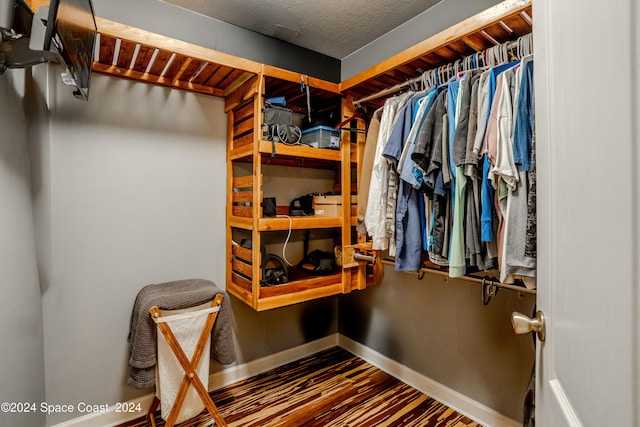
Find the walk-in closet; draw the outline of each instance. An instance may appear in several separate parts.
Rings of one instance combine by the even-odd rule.
[[[634,0],[589,5],[577,0],[455,0],[403,5],[416,12],[399,23],[383,2],[370,2],[365,12],[343,2],[325,4],[326,14],[298,1],[240,2],[229,11],[222,4],[176,0],[0,0],[0,241],[0,270],[4,272],[0,337],[6,345],[0,358],[0,426],[103,426],[200,425],[321,426],[331,425],[448,426],[640,426],[640,184],[639,113],[640,109],[640,8]],[[188,345],[168,319],[188,320],[212,285],[217,299],[204,309],[207,323]],[[166,389],[160,391],[169,352],[176,357],[175,413],[164,413]],[[353,16],[325,40],[311,40],[287,18],[306,24],[310,35],[339,15]],[[177,290],[169,305],[139,308],[144,290]],[[141,357],[131,335],[141,323],[153,348]],[[377,25],[387,30],[354,48],[361,35]],[[278,26],[265,30],[273,10],[286,4]],[[182,424],[181,406],[203,410]],[[166,338],[162,361],[156,358],[158,331]],[[134,381],[143,368],[146,382]]]

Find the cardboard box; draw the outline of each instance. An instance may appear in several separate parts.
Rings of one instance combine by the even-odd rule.
[[[317,216],[336,217],[341,216],[341,195],[315,195],[313,199],[313,206],[315,211],[315,215]]]
[[[341,211],[342,205],[315,205],[314,210],[316,216],[331,217],[337,217],[341,216]]]
[[[315,204],[330,205],[334,205],[341,204],[342,202],[342,196],[340,195],[314,195],[313,199],[313,203]]]

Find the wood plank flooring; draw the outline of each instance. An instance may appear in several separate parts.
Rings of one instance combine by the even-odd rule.
[[[257,427],[276,426],[299,427],[370,427],[374,426],[403,427],[481,427],[479,424],[447,407],[443,404],[407,385],[340,347],[334,347],[209,393],[229,427]],[[212,418],[205,410],[202,414],[178,426],[191,427],[207,425]],[[120,425],[122,427],[148,427],[150,423],[142,418]],[[156,426],[165,426],[157,411]]]

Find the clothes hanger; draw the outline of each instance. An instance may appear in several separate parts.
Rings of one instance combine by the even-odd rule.
[[[429,72],[429,82],[430,86],[428,87],[436,87],[438,83],[437,79],[436,70],[437,69],[431,69]]]
[[[435,86],[436,82],[435,75],[435,69],[431,69],[424,72],[423,72],[421,80],[422,86],[422,90],[425,91]]]
[[[462,64],[462,60],[460,59],[458,59],[454,62],[453,67],[453,75],[455,75],[459,72],[463,70]]]
[[[365,110],[360,106],[358,105],[352,116],[344,120],[334,127],[337,129],[347,129],[343,127],[348,124],[353,120],[359,119],[364,120],[365,124],[369,122],[369,117]]]

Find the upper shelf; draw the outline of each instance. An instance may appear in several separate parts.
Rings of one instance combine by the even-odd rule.
[[[221,97],[225,97],[248,80],[262,71],[262,64],[240,58],[220,52],[139,29],[98,17],[95,17],[99,35],[96,43],[98,51],[94,58],[93,71],[158,85]]]
[[[340,86],[342,94],[352,97],[356,100],[419,76],[425,71],[451,63],[477,52],[485,50],[495,45],[515,40],[519,37],[532,32],[532,0],[506,0],[449,28],[413,46],[342,82]],[[381,103],[385,99],[379,99],[373,103]]]
[[[325,105],[335,105],[342,95],[358,99],[418,76],[424,71],[453,62],[478,51],[515,39],[532,31],[532,0],[506,0],[419,43],[359,74],[337,84],[248,60],[97,17],[96,21],[99,37],[97,52],[93,66],[94,71],[148,83],[221,97],[225,97],[256,75],[265,75],[265,94],[284,95],[295,110],[306,110],[306,94],[300,91],[301,77],[312,88],[311,95],[317,111],[322,110]]]

